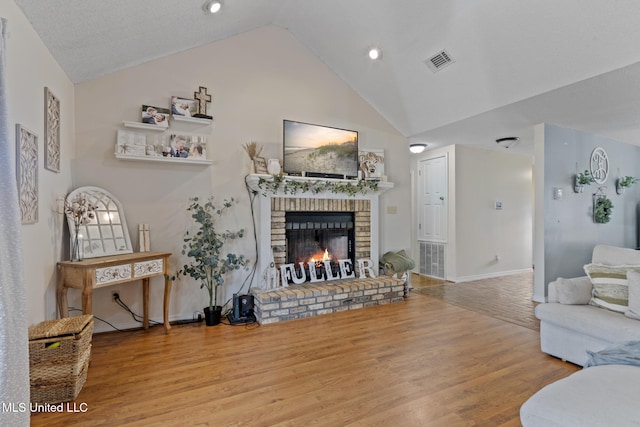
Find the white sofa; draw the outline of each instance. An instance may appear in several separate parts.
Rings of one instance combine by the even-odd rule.
[[[520,419],[523,427],[601,427],[608,426],[623,427],[640,425],[640,407],[637,401],[640,394],[640,367],[624,365],[603,365],[589,367],[544,387],[524,403],[520,410]]]
[[[591,297],[591,282],[588,276],[569,279],[560,278],[549,284],[547,303],[536,306],[535,313],[540,322],[540,336],[541,350],[546,353],[582,366],[586,363],[588,356],[587,351],[599,351],[615,343],[640,339],[640,320],[628,318],[623,314],[588,304]],[[592,262],[607,265],[640,265],[640,251],[604,245],[598,245],[593,249]]]
[[[629,287],[629,309],[624,314],[588,304],[592,295],[591,279],[587,276],[569,279],[560,278],[549,284],[548,303],[537,305],[535,312],[540,321],[540,339],[542,351],[549,354],[582,366],[588,363],[593,366],[596,355],[606,354],[609,349],[640,340],[640,321],[625,315],[637,316],[632,308],[632,296],[640,301],[640,274],[627,272]],[[631,366],[623,364],[608,364],[589,367],[548,385],[537,392],[523,404],[520,410],[520,417],[523,427],[561,427],[640,426],[640,406],[636,403],[640,392],[640,366]],[[602,245],[598,245],[593,250],[592,263],[610,266],[640,266],[640,251]],[[615,270],[627,271],[627,267]],[[634,353],[635,362],[640,360]],[[616,360],[605,363],[618,363]]]

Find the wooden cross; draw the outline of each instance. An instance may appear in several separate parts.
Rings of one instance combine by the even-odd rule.
[[[198,100],[198,113],[206,116],[207,102],[211,102],[212,99],[210,94],[207,94],[207,88],[200,86],[198,92],[194,92],[194,99]]]

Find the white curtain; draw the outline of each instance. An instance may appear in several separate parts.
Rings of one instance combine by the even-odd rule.
[[[7,20],[0,17],[0,401],[0,426],[18,426],[29,425],[29,375],[28,330],[26,311],[26,296],[23,271],[21,228],[15,170],[15,143],[10,140],[10,129],[7,98],[8,92],[6,70],[6,54]],[[23,410],[25,404],[27,411]]]

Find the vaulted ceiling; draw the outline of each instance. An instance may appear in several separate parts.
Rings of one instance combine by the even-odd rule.
[[[509,150],[532,153],[533,124],[547,122],[640,145],[640,3],[635,0],[362,0],[223,0],[223,8],[217,15],[206,15],[201,8],[205,0],[15,0],[44,42],[74,83],[87,81],[109,73],[267,25],[276,25],[289,31],[410,140],[430,143],[432,147],[454,143],[477,144],[495,148],[495,138],[518,135],[522,140]],[[434,73],[424,61],[444,50],[456,61]],[[371,61],[366,54],[371,45],[383,48],[382,60]]]

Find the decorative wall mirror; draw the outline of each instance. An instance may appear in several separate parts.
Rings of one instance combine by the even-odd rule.
[[[86,186],[77,188],[66,196],[65,206],[71,206],[76,201],[83,199],[95,208],[93,217],[83,224],[76,225],[72,214],[66,208],[65,210],[71,238],[71,246],[73,249],[76,229],[80,238],[80,251],[84,258],[90,258],[129,253],[133,252],[129,234],[122,205],[111,193],[104,189],[97,187]]]

